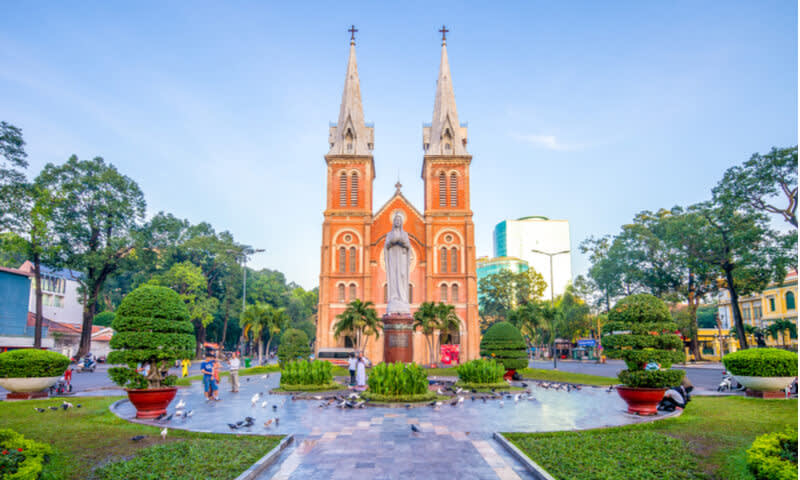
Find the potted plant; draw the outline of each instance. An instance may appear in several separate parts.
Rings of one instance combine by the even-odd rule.
[[[622,358],[628,368],[619,372],[618,377],[622,385],[617,386],[617,392],[628,405],[628,412],[643,415],[655,415],[657,406],[662,399],[667,387],[677,385],[681,382],[685,371],[669,369],[673,364],[684,360],[683,341],[677,333],[677,326],[673,321],[669,311],[663,301],[649,294],[636,294],[624,298],[617,303],[609,313],[608,320],[603,330],[602,344],[609,358]]]
[[[774,348],[754,348],[731,353],[723,357],[723,362],[726,368],[740,384],[755,392],[777,392],[783,390],[790,385],[798,373],[798,353]]]
[[[47,397],[46,389],[55,384],[58,379],[63,375],[70,362],[66,356],[55,352],[35,349],[21,349],[10,351],[0,354],[0,386],[10,391],[9,398],[24,399],[34,397]]]
[[[492,359],[501,364],[506,371],[505,378],[511,378],[517,370],[528,366],[527,346],[523,337],[519,330],[512,324],[506,321],[502,321],[494,324],[489,328],[483,336],[480,343],[480,356]]]
[[[168,374],[168,369],[176,360],[193,357],[195,349],[194,329],[189,317],[188,309],[177,293],[166,287],[143,285],[125,297],[117,310],[113,323],[115,333],[110,343],[113,350],[109,355],[108,363],[128,365],[109,369],[109,374],[114,382],[125,388],[132,404],[137,408],[137,418],[154,418],[166,412],[166,408],[176,395],[176,377]]]

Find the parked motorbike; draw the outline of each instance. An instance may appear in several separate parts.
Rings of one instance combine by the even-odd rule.
[[[723,371],[723,378],[718,387],[717,388],[717,392],[730,391],[741,391],[745,389],[745,387],[738,383],[727,371]]]
[[[61,377],[54,385],[49,388],[49,393],[51,396],[56,395],[62,395],[72,392],[72,385],[67,383],[64,377]]]

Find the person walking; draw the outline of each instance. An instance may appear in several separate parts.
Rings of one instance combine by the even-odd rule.
[[[211,353],[207,352],[205,361],[201,363],[201,370],[203,377],[203,381],[204,389],[207,400],[213,400],[213,393],[216,387],[213,377],[214,371],[214,359]]]
[[[350,386],[354,386],[356,382],[356,378],[357,360],[354,352],[351,352],[348,359],[348,366],[350,377]]]
[[[363,355],[359,354],[356,371],[356,377],[357,389],[362,391],[366,389],[366,361]]]
[[[188,370],[191,365],[191,361],[188,359],[184,359],[181,361],[181,365],[182,371],[181,369],[182,378],[184,378],[189,375],[188,374]]]
[[[239,389],[239,370],[241,362],[240,361],[238,352],[234,351],[231,357],[228,362],[230,371],[230,379],[232,391],[234,393],[238,393]]]
[[[215,357],[213,364],[213,379],[214,387],[213,396],[216,401],[220,400],[218,395],[218,387],[220,383],[220,364],[219,359]]]

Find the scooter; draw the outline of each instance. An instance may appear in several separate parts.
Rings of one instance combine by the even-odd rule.
[[[97,365],[95,361],[89,357],[85,357],[78,366],[77,372],[87,372],[85,371],[94,372]]]
[[[723,371],[723,378],[719,385],[717,388],[717,392],[730,391],[742,391],[746,388],[738,383],[727,371]]]

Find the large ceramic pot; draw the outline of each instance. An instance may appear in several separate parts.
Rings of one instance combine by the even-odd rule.
[[[754,391],[775,392],[783,390],[789,386],[793,381],[795,377],[765,377],[749,376],[733,375],[733,378],[742,385],[749,389]]]
[[[620,384],[616,389],[621,398],[628,404],[628,413],[643,415],[656,415],[658,405],[663,398],[666,388],[640,388],[628,387]]]
[[[17,378],[0,378],[0,386],[12,392],[19,393],[31,393],[40,392],[47,389],[56,383],[61,376],[56,376],[54,377],[39,377]]]
[[[137,411],[136,418],[157,418],[159,415],[166,414],[166,408],[174,398],[177,391],[177,387],[163,387],[165,388],[145,389],[126,389],[130,401],[136,407]]]

